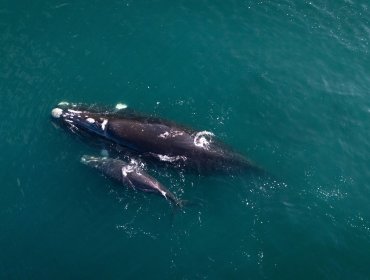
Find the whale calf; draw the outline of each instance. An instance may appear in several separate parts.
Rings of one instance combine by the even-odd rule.
[[[86,165],[95,169],[99,170],[103,175],[116,181],[127,187],[144,192],[149,193],[157,194],[163,197],[177,207],[183,207],[186,201],[176,198],[175,195],[166,188],[158,181],[143,170],[138,164],[134,163],[127,163],[121,160],[111,158],[103,157],[97,157],[85,155],[81,157],[81,162]]]

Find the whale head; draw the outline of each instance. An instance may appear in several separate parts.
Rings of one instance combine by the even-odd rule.
[[[75,133],[81,132],[85,132],[93,134],[101,135],[103,136],[105,134],[108,123],[109,122],[107,114],[102,113],[95,110],[86,106],[79,104],[72,104],[65,102],[60,102],[56,107],[51,110],[51,115],[54,121],[60,125]]]
[[[122,176],[123,168],[128,165],[124,162],[120,160],[104,157],[98,157],[86,155],[81,156],[81,162],[85,165],[98,170],[102,172],[101,173],[110,178],[120,181],[122,180]]]

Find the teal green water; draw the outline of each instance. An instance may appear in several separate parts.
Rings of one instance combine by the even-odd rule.
[[[4,1],[0,5],[0,224],[0,279],[317,279],[370,279],[370,61],[369,52],[370,30],[370,5],[368,1],[171,1]],[[199,177],[162,169],[149,171],[181,198],[203,200],[203,206],[190,208],[172,218],[171,207],[161,198],[123,189],[79,163],[80,155],[100,153],[50,124],[50,110],[61,100],[112,105],[122,101],[137,110],[163,117],[203,130],[213,131],[221,139],[276,176],[278,183],[267,178],[257,181],[249,176],[223,176]]]

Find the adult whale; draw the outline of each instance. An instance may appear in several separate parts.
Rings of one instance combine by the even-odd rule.
[[[243,156],[233,151],[216,140],[212,132],[204,131],[196,131],[177,124],[170,121],[143,115],[130,111],[125,110],[113,111],[94,106],[81,104],[73,104],[62,102],[50,112],[54,119],[63,125],[69,130],[75,133],[99,138],[111,144],[118,149],[123,147],[143,158],[168,163],[175,166],[187,168],[203,174],[211,172],[224,173],[228,173],[238,171],[260,171],[260,169],[249,161]]]
[[[119,182],[125,186],[133,189],[148,193],[158,194],[171,202],[174,206],[179,207],[183,207],[186,201],[176,198],[174,194],[167,189],[158,181],[145,172],[142,168],[134,162],[128,163],[121,160],[104,157],[97,157],[85,155],[81,157],[81,162],[86,165],[101,171],[101,173],[109,178]]]

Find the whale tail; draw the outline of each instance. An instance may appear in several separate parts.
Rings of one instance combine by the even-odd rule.
[[[175,206],[179,208],[180,209],[182,209],[187,206],[191,204],[192,203],[188,200],[178,200],[177,202],[176,200]]]
[[[179,212],[186,213],[185,210],[186,208],[196,206],[203,206],[202,200],[199,199],[195,200],[184,200],[180,199],[178,200],[172,204],[174,206],[170,208],[172,209],[170,216],[170,224],[172,228],[174,226],[175,218]]]
[[[180,199],[176,201],[174,205],[177,209],[181,209],[180,210],[188,207],[199,206],[203,206],[203,203],[201,201],[195,200],[186,200]]]

